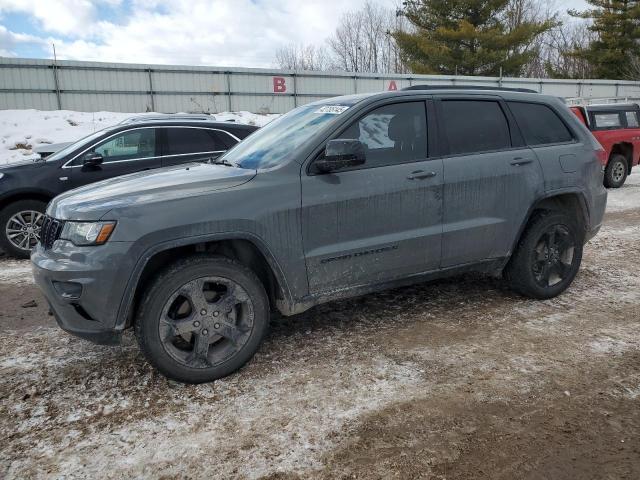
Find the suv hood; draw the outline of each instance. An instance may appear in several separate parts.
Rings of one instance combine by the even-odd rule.
[[[191,164],[140,172],[99,182],[75,189],[58,196],[48,205],[47,214],[57,219],[70,220],[98,220],[112,209],[166,201],[168,200],[203,195],[214,191],[238,186],[252,179],[256,174],[255,170],[204,163]]]

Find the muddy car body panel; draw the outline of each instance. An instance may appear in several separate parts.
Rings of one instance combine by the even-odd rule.
[[[265,128],[221,157],[228,165],[177,166],[171,175],[163,168],[141,178],[134,175],[66,193],[51,202],[47,214],[61,222],[85,220],[117,222],[111,238],[102,246],[78,247],[60,238],[47,248],[39,244],[32,256],[36,281],[44,291],[63,328],[98,341],[114,336],[132,324],[142,291],[158,269],[185,254],[211,251],[236,258],[259,269],[272,305],[288,316],[318,303],[464,271],[500,272],[506,265],[538,206],[570,208],[586,239],[598,232],[607,198],[591,135],[561,102],[552,97],[516,92],[411,91],[339,97],[300,107]],[[571,134],[563,141],[535,145],[522,131],[509,102],[544,105]],[[447,112],[479,107],[477,115],[499,113],[502,138],[456,138],[457,123],[446,124]],[[348,166],[328,173],[319,167],[328,141],[354,138],[367,146],[365,162],[343,163]],[[64,298],[53,286],[55,282],[76,282],[84,285],[80,298]],[[474,141],[485,146],[481,152],[463,150]]]

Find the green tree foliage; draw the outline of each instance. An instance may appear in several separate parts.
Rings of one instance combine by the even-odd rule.
[[[573,11],[568,12],[573,16],[585,19],[590,19],[592,22],[589,28],[594,34],[594,38],[586,47],[574,50],[573,55],[586,61],[590,64],[593,76],[597,78],[619,79],[628,78],[633,61],[640,56],[640,2],[629,0],[586,0],[593,8],[581,12]]]
[[[511,0],[406,0],[403,13],[414,27],[411,32],[395,31],[394,36],[411,69],[417,73],[475,75],[498,75],[501,67],[504,75],[516,76],[522,73],[523,69],[539,52],[535,39],[558,24],[554,17],[542,20],[530,19],[519,19],[514,23],[510,17]]]

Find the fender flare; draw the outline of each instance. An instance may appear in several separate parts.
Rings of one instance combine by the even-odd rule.
[[[285,297],[284,301],[291,306],[295,303],[283,271],[275,257],[260,236],[247,232],[224,232],[222,233],[208,234],[175,239],[153,245],[143,252],[137,261],[127,282],[117,313],[114,329],[118,331],[124,330],[133,305],[134,295],[138,287],[142,274],[150,260],[157,254],[171,249],[215,241],[232,240],[246,240],[250,242],[260,251],[267,261]]]
[[[518,232],[511,247],[506,263],[516,249],[524,231],[530,220],[533,213],[540,203],[548,199],[562,195],[570,194],[577,196],[584,213],[585,227],[587,227],[589,223],[590,213],[588,203],[584,194],[584,192],[577,188],[571,187],[565,188],[545,192],[537,198],[530,206],[525,217],[518,230]]]

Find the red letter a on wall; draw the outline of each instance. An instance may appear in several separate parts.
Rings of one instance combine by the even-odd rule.
[[[397,88],[396,82],[393,80],[391,80],[388,87],[388,91],[395,91],[399,90]]]

